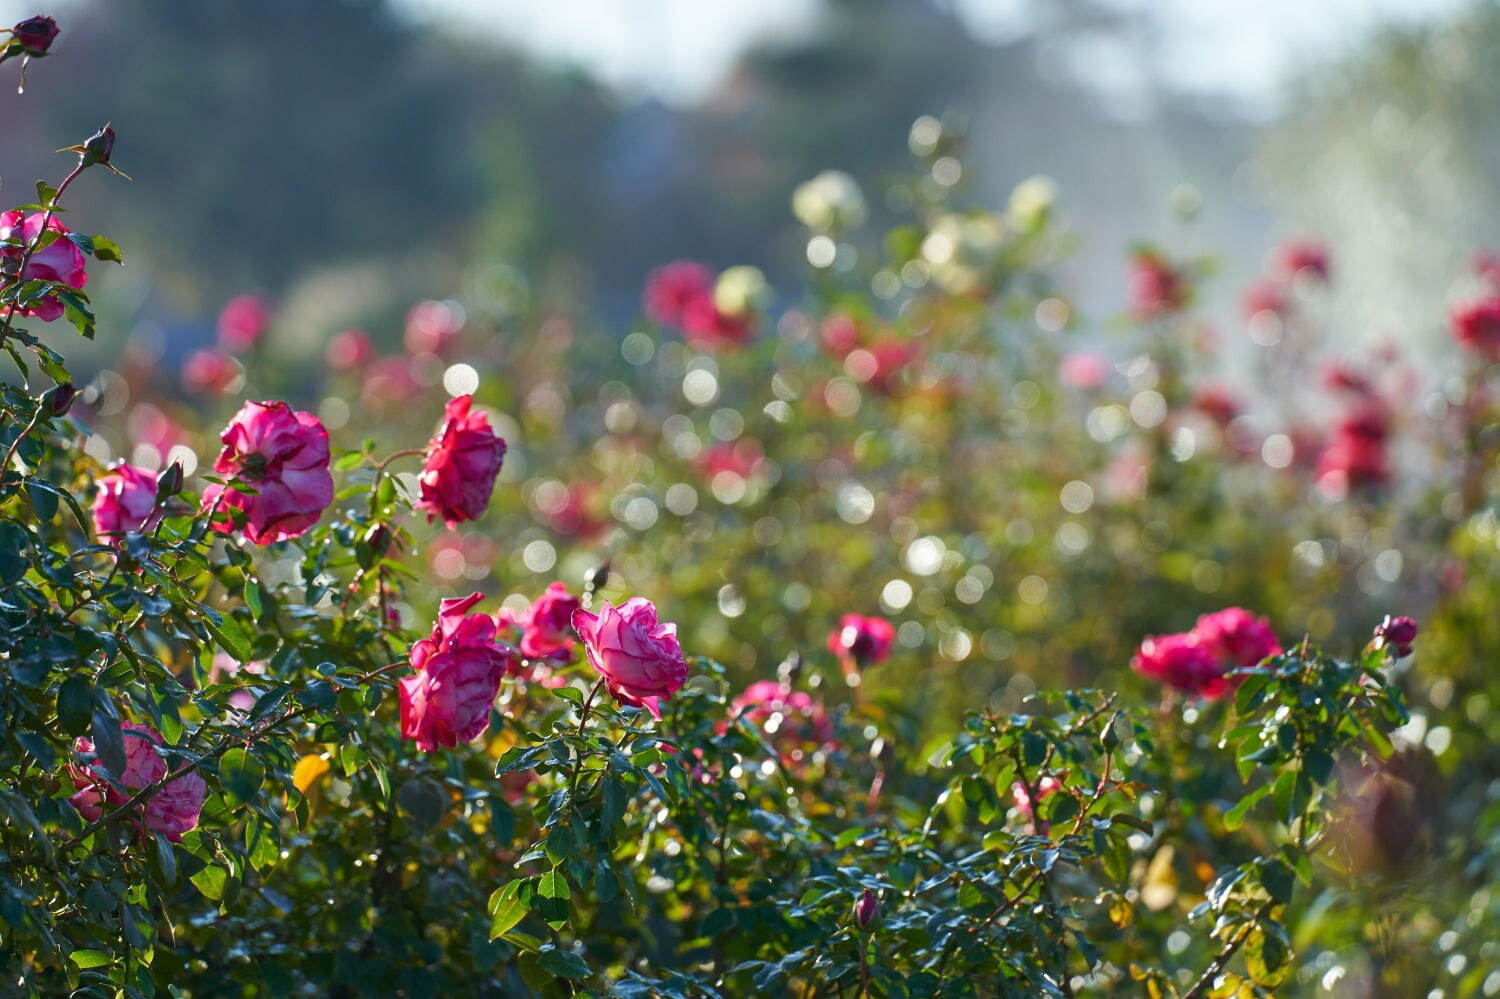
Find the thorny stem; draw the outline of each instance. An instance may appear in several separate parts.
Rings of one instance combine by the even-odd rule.
[[[580,739],[584,738],[586,724],[597,694],[604,685],[604,679],[601,677],[590,690],[582,703],[578,726],[578,731]],[[574,764],[570,779],[569,800],[574,800],[577,794],[578,782],[583,768],[584,753],[580,750]]]

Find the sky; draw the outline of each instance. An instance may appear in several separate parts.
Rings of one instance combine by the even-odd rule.
[[[538,0],[393,0],[417,17],[450,20],[461,28],[510,41],[540,55],[579,64],[598,77],[632,94],[657,97],[673,104],[689,104],[709,92],[741,49],[755,41],[795,38],[815,27],[819,0]],[[1279,80],[1300,63],[1336,52],[1384,21],[1431,18],[1474,0],[1100,0],[1104,4],[1154,13],[1162,32],[1159,64],[1152,68],[1171,83],[1190,89],[1213,91],[1268,110],[1274,103]],[[1029,0],[950,0],[979,37],[1002,41],[1025,31],[1034,12]],[[1132,53],[1100,49],[1082,60],[1101,89],[1130,90],[1142,72]],[[55,5],[46,0],[0,0],[0,24]],[[65,14],[69,0],[58,0],[57,9]]]
[[[690,103],[713,87],[738,52],[752,41],[795,37],[815,26],[819,0],[550,0],[397,0],[419,16],[458,19],[475,30],[502,36],[532,51],[582,64],[601,78],[629,92],[654,96],[672,103]],[[1159,72],[1171,83],[1194,89],[1221,92],[1254,106],[1274,103],[1278,81],[1300,62],[1329,55],[1384,21],[1423,19],[1457,8],[1470,0],[1103,0],[1110,5],[1155,12],[1163,31]],[[1028,0],[951,0],[977,36],[1003,41],[1025,31],[1032,13]],[[1122,53],[1098,52],[1087,60],[1102,87],[1129,87],[1139,72]]]

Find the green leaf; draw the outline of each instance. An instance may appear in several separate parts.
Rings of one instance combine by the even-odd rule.
[[[231,618],[226,618],[221,626],[207,621],[208,629],[220,646],[242,664],[250,662],[252,655],[252,645],[248,638]]]
[[[592,973],[585,961],[575,953],[555,948],[542,950],[539,955],[538,964],[543,970],[557,977],[571,979],[587,979]]]
[[[569,883],[565,875],[560,872],[560,868],[554,868],[541,876],[538,883],[537,894],[543,898],[566,900],[572,898]]]
[[[91,738],[99,760],[112,776],[119,778],[124,774],[126,766],[126,755],[121,726],[118,718],[96,707],[91,716]]]
[[[105,966],[111,962],[110,956],[104,952],[93,950],[79,950],[71,953],[68,958],[80,969],[85,969]]]
[[[1271,785],[1262,785],[1242,797],[1223,817],[1225,828],[1230,831],[1235,831],[1242,826],[1251,808],[1268,794],[1271,790]]]
[[[80,673],[74,673],[65,679],[58,689],[56,707],[59,723],[65,732],[71,735],[83,735],[90,727],[93,699],[92,685],[88,677]]]
[[[154,838],[156,849],[157,865],[161,873],[164,883],[170,886],[176,881],[177,873],[177,868],[173,843],[162,833],[155,833]]]
[[[227,873],[223,868],[213,865],[208,865],[195,874],[190,879],[202,894],[212,900],[219,901],[223,899],[227,878]]]
[[[509,883],[496,890],[489,898],[489,909],[491,916],[490,940],[492,940],[507,933],[523,919],[530,907],[521,889],[527,884],[528,879],[520,879]]]
[[[103,261],[111,261],[123,264],[123,255],[118,245],[109,238],[95,234],[92,238],[92,252],[96,259]]]
[[[222,785],[232,798],[242,804],[249,804],[254,801],[263,783],[265,771],[264,766],[258,759],[243,748],[235,747],[224,753],[220,760],[218,769]]]
[[[256,619],[263,617],[264,610],[261,592],[259,584],[253,580],[247,579],[244,589],[244,598],[247,606]]]

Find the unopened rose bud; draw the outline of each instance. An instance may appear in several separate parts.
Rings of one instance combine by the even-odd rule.
[[[12,41],[19,46],[22,53],[32,57],[40,57],[46,55],[59,33],[57,25],[53,18],[41,15],[25,19],[11,29]]]
[[[84,144],[67,147],[63,150],[79,154],[81,166],[101,165],[125,179],[131,178],[114,166],[111,161],[116,135],[111,125],[106,124],[90,137]]]
[[[585,591],[591,594],[605,587],[608,583],[610,572],[610,562],[605,562],[587,571],[585,578]]]
[[[390,540],[390,532],[384,524],[376,524],[369,529],[362,540],[376,557],[383,556],[389,546]]]
[[[1412,653],[1414,641],[1418,633],[1418,626],[1414,619],[1406,616],[1394,617],[1388,616],[1374,629],[1374,638],[1381,648],[1392,648],[1398,657],[1404,658]]]
[[[854,905],[854,917],[858,928],[862,931],[867,931],[878,921],[880,914],[880,906],[878,896],[870,889],[866,887]]]
[[[156,501],[160,502],[177,494],[181,491],[184,483],[184,471],[181,462],[174,462],[159,474],[156,480]]]
[[[71,382],[64,382],[56,385],[44,395],[44,403],[52,416],[61,416],[66,414],[75,400],[78,392]]]

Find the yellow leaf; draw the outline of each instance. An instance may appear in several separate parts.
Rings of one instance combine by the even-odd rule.
[[[298,790],[305,794],[310,786],[330,770],[330,765],[325,755],[317,754],[309,754],[300,759],[293,772],[293,781]]]

